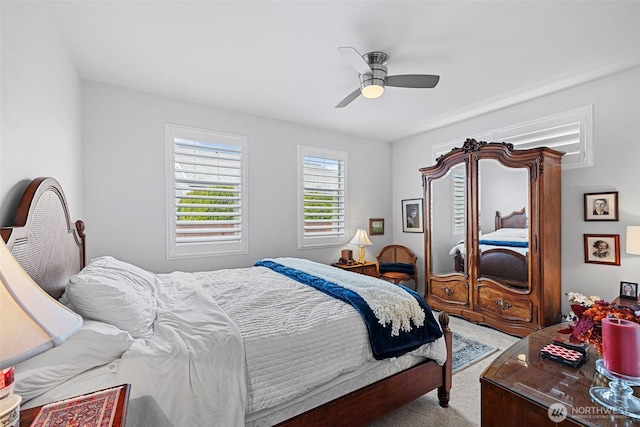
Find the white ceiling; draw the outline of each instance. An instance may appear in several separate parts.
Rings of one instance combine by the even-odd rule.
[[[50,1],[51,13],[81,78],[200,103],[244,113],[384,141],[392,141],[606,75],[640,66],[640,1],[424,1],[112,1]],[[442,78],[435,89],[388,88],[380,99],[370,100],[360,97],[343,109],[333,108],[340,100],[359,86],[357,73],[335,49],[340,46],[354,46],[361,54],[378,49],[390,55],[389,74],[438,74]]]

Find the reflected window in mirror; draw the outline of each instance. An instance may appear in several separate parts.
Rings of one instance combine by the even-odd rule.
[[[465,273],[464,266],[465,240],[467,221],[466,214],[467,202],[466,185],[467,177],[466,164],[462,163],[454,166],[443,176],[430,181],[431,204],[430,210],[431,267],[433,275],[446,275],[456,273]]]
[[[453,224],[452,235],[464,236],[466,228],[466,217],[465,213],[466,209],[466,178],[464,174],[454,173],[451,181],[452,183],[452,200],[453,204],[452,208],[453,220]]]

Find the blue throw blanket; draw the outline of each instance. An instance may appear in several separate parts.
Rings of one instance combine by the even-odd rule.
[[[425,314],[424,326],[414,327],[408,332],[402,331],[396,336],[392,336],[391,325],[382,326],[373,312],[366,302],[355,292],[328,281],[296,269],[290,268],[269,260],[261,260],[254,265],[266,267],[306,285],[311,286],[324,293],[351,305],[361,314],[367,328],[374,358],[378,360],[400,356],[423,345],[434,341],[442,336],[442,332],[430,308],[421,296],[411,289],[402,287],[417,300]]]
[[[508,241],[486,240],[480,240],[479,243],[482,244],[498,246],[517,247],[528,247],[528,242],[526,241]]]

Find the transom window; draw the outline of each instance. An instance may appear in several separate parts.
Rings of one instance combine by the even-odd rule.
[[[562,170],[593,166],[592,105],[581,108],[495,130],[476,135],[472,134],[467,136],[478,141],[499,142],[513,143],[515,149],[525,149],[537,147],[548,147],[565,153],[562,159]],[[432,151],[433,161],[453,148],[460,147],[466,137],[458,140],[433,146]]]

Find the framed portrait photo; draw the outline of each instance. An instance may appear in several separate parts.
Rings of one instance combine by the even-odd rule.
[[[585,221],[619,221],[618,208],[618,191],[613,192],[601,193],[584,193],[584,217]]]
[[[369,219],[369,235],[384,235],[384,219],[382,218],[373,218]]]
[[[590,263],[614,265],[620,266],[620,252],[619,235],[599,234],[584,234],[584,249],[585,263]]]
[[[637,300],[638,296],[638,283],[628,282],[621,281],[620,284],[620,299],[626,299]]]
[[[402,210],[403,232],[409,232],[420,233],[424,232],[423,215],[423,198],[411,199],[402,200]]]

